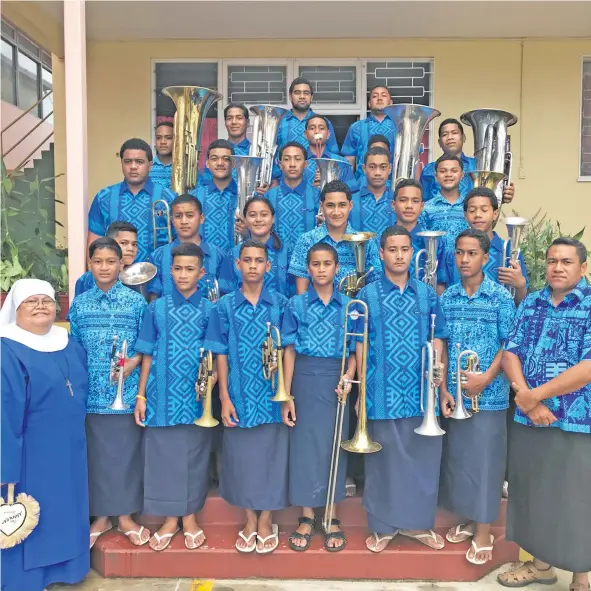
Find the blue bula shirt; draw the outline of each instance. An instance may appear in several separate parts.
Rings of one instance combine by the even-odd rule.
[[[248,156],[250,151],[251,141],[247,138],[246,138],[237,144],[232,143],[234,142],[229,142],[232,146],[234,150],[234,155],[244,156]],[[203,171],[198,173],[198,185],[205,185],[209,184],[213,182],[213,178],[211,172],[207,166],[205,166]],[[236,170],[234,167],[232,170],[232,176],[235,182],[236,180]]]
[[[355,256],[351,243],[344,241],[337,242],[332,239],[325,224],[322,225],[301,236],[296,244],[289,266],[289,273],[296,277],[309,278],[307,267],[307,255],[310,248],[315,244],[320,242],[329,244],[336,249],[339,261],[339,269],[334,280],[338,284],[343,277],[356,271]],[[382,273],[382,264],[377,245],[373,239],[367,242],[365,262],[366,271],[373,267],[367,278],[366,283],[376,280]],[[352,234],[357,231],[348,223],[345,234]]]
[[[227,252],[234,246],[234,227],[237,204],[237,187],[234,180],[221,192],[213,182],[197,187],[190,192],[198,198],[202,206],[205,219],[200,231],[202,239],[207,243]]]
[[[486,277],[472,297],[467,295],[462,283],[455,284],[447,289],[440,297],[440,304],[445,317],[448,334],[448,355],[449,359],[448,390],[455,397],[457,385],[452,379],[452,372],[456,372],[457,358],[456,344],[460,344],[460,352],[468,349],[476,352],[480,360],[480,370],[484,372],[490,367],[497,353],[503,346],[511,330],[515,314],[515,305],[507,290]],[[501,371],[483,392],[479,400],[480,410],[505,410],[509,405],[509,382],[505,374]],[[470,409],[473,405],[469,398],[464,397],[465,406]],[[465,357],[461,368],[466,369]]]
[[[149,283],[147,289],[147,293],[159,296],[173,294],[176,290],[170,269],[173,261],[172,250],[182,243],[177,239],[169,244],[159,248],[151,255],[150,262],[157,267],[157,274]],[[200,294],[207,298],[207,293],[209,287],[213,288],[213,281],[219,277],[222,262],[224,254],[220,249],[213,245],[210,245],[202,241],[200,245],[204,255],[203,267],[206,272],[198,284],[198,290]]]
[[[421,416],[420,401],[421,375],[421,349],[430,336],[431,314],[436,314],[435,337],[441,339],[447,338],[444,316],[435,292],[430,286],[410,278],[402,291],[384,275],[379,280],[363,288],[357,298],[367,303],[369,312],[369,349],[367,363],[367,398],[368,420],[388,420]],[[361,325],[357,331],[361,332]]]
[[[423,192],[425,203],[440,193],[441,188],[435,177],[435,162],[429,162],[425,167],[422,172],[420,181],[423,187]],[[473,187],[473,181],[469,173],[476,170],[476,162],[475,158],[466,156],[464,153],[461,153],[460,158],[463,164],[464,175],[460,183],[459,189],[461,195],[466,195]]]
[[[105,236],[108,226],[115,221],[124,221],[134,224],[137,229],[138,253],[136,259],[141,261],[146,260],[154,248],[152,209],[152,204],[159,200],[164,200],[170,205],[176,196],[172,191],[156,184],[149,178],[142,189],[134,197],[125,181],[102,189],[97,194],[93,200],[88,215],[88,227],[89,231],[100,236]],[[164,227],[165,217],[157,217],[158,231],[158,244],[162,245],[168,242],[168,236]],[[163,210],[161,204],[156,209]]]
[[[89,394],[87,406],[87,412],[91,414],[133,414],[140,373],[139,365],[124,381],[123,401],[131,407],[125,411],[115,411],[108,408],[116,397],[117,383],[110,384],[109,379],[113,336],[118,335],[117,350],[120,351],[124,340],[128,342],[127,357],[135,356],[135,345],[147,303],[141,295],[127,288],[117,281],[111,289],[106,293],[96,286],[74,298],[69,311],[71,335],[80,343],[87,353],[89,380]]]
[[[289,142],[294,141],[301,144],[308,149],[309,143],[305,136],[305,130],[307,121],[316,114],[310,109],[302,120],[301,120],[290,111],[282,118],[279,124],[277,136],[277,156],[282,146]],[[338,153],[339,149],[333,125],[329,119],[328,124],[330,135],[327,141],[327,149],[331,152]]]
[[[75,297],[87,291],[96,286],[96,283],[91,271],[87,271],[77,279],[75,286]],[[138,293],[141,293],[141,286],[124,286]]]
[[[155,155],[149,175],[154,184],[158,184],[168,189],[171,189],[172,160],[170,164],[163,164],[157,155]]]
[[[224,296],[213,310],[210,317],[204,347],[213,353],[228,356],[229,371],[228,384],[229,395],[238,415],[240,428],[251,428],[270,423],[281,423],[281,404],[270,400],[275,395],[270,381],[264,379],[261,352],[261,346],[267,337],[267,321],[280,328],[287,298],[276,292],[268,291],[264,287],[255,307],[238,290]]]
[[[146,427],[165,427],[177,425],[191,425],[202,413],[202,401],[197,402],[195,388],[199,365],[200,349],[203,345],[209,316],[214,305],[197,292],[187,299],[176,290],[153,302],[147,308],[135,348],[140,353],[153,356],[146,391],[147,404],[146,411]]]
[[[440,194],[438,194],[425,204],[424,210],[419,219],[421,223],[427,230],[434,231],[443,231],[447,234],[440,239],[447,250],[454,249],[456,237],[464,230],[470,227],[464,216],[464,205],[465,195],[460,194],[459,199],[452,204]]]
[[[552,303],[550,286],[530,294],[523,300],[517,312],[516,321],[507,341],[505,350],[519,357],[527,384],[531,389],[540,386],[582,361],[591,362],[591,286],[582,278],[576,286],[557,307]],[[549,426],[571,432],[591,434],[591,383],[574,392],[542,401],[559,420]],[[529,418],[517,408],[514,421],[525,425],[534,426]]]
[[[318,295],[312,283],[306,293],[294,296],[289,301],[285,310],[281,332],[282,343],[283,347],[293,344],[296,354],[325,358],[342,358],[345,326],[345,306],[352,299],[341,293],[335,288],[328,304],[325,305]],[[350,336],[347,341],[350,352],[355,352],[355,342]],[[351,320],[349,327],[352,331],[354,325]]]
[[[391,188],[386,188],[379,200],[376,200],[373,192],[365,185],[357,192],[353,194],[353,208],[350,215],[351,224],[360,231],[376,233],[376,239],[379,241],[382,232],[395,223],[396,218],[392,206],[393,194]]]

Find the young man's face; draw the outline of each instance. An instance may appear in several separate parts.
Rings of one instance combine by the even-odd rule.
[[[200,263],[198,257],[194,256],[175,256],[171,268],[171,274],[176,287],[180,293],[188,293],[196,289],[199,280],[203,277],[205,272]]]
[[[253,247],[248,247],[243,249],[242,253],[236,261],[236,267],[241,272],[243,283],[258,284],[263,282],[265,273],[271,269],[271,264],[266,255],[264,249]]]
[[[225,120],[225,125],[227,130],[228,136],[231,141],[235,138],[241,138],[245,136],[248,125],[248,120],[244,115],[243,110],[239,108],[229,108]]]
[[[194,203],[182,203],[173,206],[172,211],[172,223],[181,241],[188,241],[198,235],[200,226],[203,222],[204,216],[200,214]]]
[[[488,198],[484,197],[473,197],[469,200],[465,214],[466,220],[472,228],[488,233],[492,229],[494,220],[498,217],[498,210],[495,211]]]
[[[328,228],[342,228],[346,226],[349,214],[353,206],[352,201],[347,199],[347,195],[343,192],[326,193],[324,201],[321,202],[321,206],[325,221]]]
[[[231,151],[226,148],[215,148],[210,151],[207,161],[207,165],[214,179],[222,181],[226,180],[231,176],[232,166]]]
[[[124,153],[121,159],[122,171],[127,184],[131,186],[144,184],[148,178],[153,163],[149,161],[146,152],[143,150],[135,150],[127,149]]]
[[[484,265],[488,259],[488,254],[483,251],[478,239],[470,237],[463,237],[459,239],[455,248],[455,258],[456,266],[462,279],[469,279],[477,276],[481,274]]]
[[[455,190],[459,185],[463,175],[463,171],[461,165],[455,161],[447,160],[440,163],[437,168],[435,176],[437,181],[444,190]]]
[[[173,128],[169,126],[165,125],[159,125],[156,130],[156,142],[157,154],[161,156],[172,156],[174,137],[173,132]]]
[[[440,133],[439,144],[443,151],[448,154],[457,155],[461,153],[463,149],[463,145],[466,139],[460,130],[457,124],[453,123],[443,126]]]
[[[306,84],[299,84],[295,86],[290,94],[290,100],[292,104],[294,110],[302,112],[307,112],[311,106],[312,98],[312,92],[310,87]]]
[[[546,278],[548,283],[552,289],[563,293],[572,290],[587,272],[587,261],[581,263],[577,254],[576,247],[567,245],[553,245],[548,251],[546,259]]]
[[[389,159],[386,155],[369,155],[367,161],[362,167],[367,179],[368,186],[374,189],[381,189],[385,187],[392,169]]]
[[[301,149],[294,146],[290,146],[284,149],[279,164],[285,179],[292,181],[299,181],[302,179],[306,163],[306,159]]]
[[[413,223],[417,221],[424,207],[424,203],[420,189],[416,187],[409,186],[401,188],[393,202],[394,209],[397,220],[403,221],[405,223]]]
[[[116,282],[123,267],[123,263],[115,251],[109,248],[101,248],[95,250],[94,254],[89,260],[89,268],[95,280],[96,284],[100,287],[110,285]]]
[[[392,104],[392,99],[389,90],[381,87],[376,87],[378,88],[373,89],[370,95],[368,103],[370,111],[382,111],[386,107]]]
[[[127,231],[119,231],[117,235],[114,238],[121,248],[123,256],[122,259],[124,267],[125,266],[131,265],[135,260],[138,250],[137,235],[135,232]]]
[[[328,285],[333,285],[335,277],[339,267],[333,257],[332,252],[320,250],[313,252],[310,256],[310,260],[307,266],[309,274],[315,286],[320,287]]]
[[[245,221],[246,225],[252,236],[258,239],[268,236],[273,225],[274,217],[266,202],[256,201],[250,204],[246,213]]]
[[[403,275],[408,273],[413,253],[411,242],[409,236],[401,236],[397,235],[388,237],[385,246],[380,249],[380,256],[384,263],[385,270],[389,272],[393,275]]]
[[[307,127],[305,131],[305,136],[311,146],[318,145],[325,146],[330,134],[330,132],[325,121],[320,118],[314,117],[308,120]]]

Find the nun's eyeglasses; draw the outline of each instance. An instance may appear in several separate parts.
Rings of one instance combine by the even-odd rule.
[[[55,306],[55,301],[49,298],[47,298],[42,300],[28,299],[21,303],[31,310],[37,307],[50,308]]]

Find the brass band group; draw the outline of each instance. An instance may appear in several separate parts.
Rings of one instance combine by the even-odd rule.
[[[478,109],[437,122],[440,112],[424,105],[394,104],[386,87],[369,90],[368,116],[351,125],[340,147],[329,118],[312,112],[313,86],[299,77],[289,87],[292,110],[270,105],[227,104],[223,113],[228,136],[208,145],[201,170],[199,149],[206,113],[222,95],[202,87],[170,87],[163,90],[176,104],[175,122],[160,119],[155,129],[156,155],[148,143],[136,138],[125,141],[119,151],[124,180],[100,190],[92,202],[88,219],[88,272],[78,279],[69,311],[70,334],[55,325],[55,295],[49,284],[33,279],[16,281],[2,309],[2,479],[10,499],[20,492],[34,496],[41,508],[39,523],[20,544],[2,530],[2,591],[40,591],[53,582],[76,583],[89,571],[89,548],[114,527],[132,544],[163,552],[178,533],[188,550],[198,550],[208,538],[198,519],[210,489],[210,472],[216,471],[221,498],[244,511],[244,525],[236,534],[236,552],[273,554],[282,533],[293,552],[305,552],[319,533],[327,552],[347,551],[347,527],[339,519],[339,504],[361,488],[368,527],[367,552],[380,553],[398,536],[436,551],[466,541],[466,561],[479,566],[492,561],[495,541],[491,526],[499,516],[504,487],[509,482],[507,537],[536,557],[497,578],[506,587],[556,583],[556,567],[573,573],[571,591],[588,591],[591,551],[591,287],[587,280],[587,250],[579,240],[564,236],[553,241],[546,253],[546,287],[530,291],[522,249],[529,220],[500,212],[515,197],[509,131],[518,118],[500,109]],[[430,124],[435,125],[442,157],[423,165],[424,139]],[[280,533],[273,514],[292,505],[301,509],[298,526]],[[442,535],[433,529],[438,506],[457,515],[459,524]],[[142,525],[142,515],[161,517],[162,525],[154,532]],[[474,157],[463,153],[469,128],[474,138]],[[494,229],[506,227],[504,239]]]

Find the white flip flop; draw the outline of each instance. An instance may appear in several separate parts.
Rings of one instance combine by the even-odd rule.
[[[476,542],[472,539],[471,545],[466,554],[466,558],[468,562],[478,566],[483,565],[493,559],[481,560],[477,560],[476,556],[479,552],[488,551],[492,552],[494,545],[494,537],[491,533],[490,538],[490,546],[480,547],[477,546]],[[470,558],[469,556],[472,550],[474,551],[474,557]]]
[[[118,527],[117,531],[125,535],[132,544],[139,547],[144,545],[149,542],[150,536],[146,541],[142,542],[142,538],[141,535],[146,528],[144,526],[140,526],[139,530],[130,530],[125,532]],[[130,537],[132,535],[136,535],[140,541],[140,544],[135,544]]]
[[[205,543],[206,539],[205,536],[202,542],[197,546],[193,547],[189,547],[187,543],[187,538],[191,538],[191,539],[194,545],[195,543],[195,539],[199,536],[203,535],[204,534],[203,530],[200,530],[193,534],[189,532],[184,532],[184,536],[185,546],[188,550],[194,550],[199,548]]]
[[[264,538],[257,535],[257,544],[255,544],[256,554],[265,554],[273,552],[277,548],[279,543],[278,526],[277,524],[272,524],[272,534]],[[264,544],[273,538],[275,541],[274,545],[268,548],[264,548]],[[262,549],[258,549],[258,541],[263,545]]]
[[[413,535],[406,533],[402,531],[399,532],[401,536],[413,539],[434,550],[441,550],[444,546],[440,548],[433,548],[425,542],[426,539],[430,539],[436,542],[437,538],[435,532],[430,529],[428,533],[424,533]]]
[[[166,541],[164,547],[155,549],[151,548],[153,550],[157,552],[161,552],[168,548],[173,538],[180,529],[181,528],[177,528],[174,533],[165,534],[161,536],[157,532],[153,534],[159,546],[162,541]]]
[[[256,550],[256,538],[255,542],[251,547],[250,542],[252,538],[257,536],[257,532],[255,531],[251,533],[247,538],[242,529],[237,535],[248,545],[244,548],[238,546],[237,542],[235,543],[235,547],[239,552],[246,553],[250,553]]]
[[[91,550],[98,539],[98,538],[109,531],[113,530],[113,524],[111,523],[107,528],[99,532],[91,533],[90,536],[91,540],[90,541],[90,548]]]
[[[379,536],[375,531],[372,535],[374,536],[375,542],[374,548],[371,548],[366,544],[367,549],[374,553],[380,553],[388,547],[390,541],[399,533],[397,531],[395,534],[389,535]],[[376,549],[382,541],[387,540],[388,544],[381,550]]]
[[[454,544],[461,543],[473,537],[475,532],[471,532],[464,528],[469,527],[468,524],[459,524],[455,527],[454,536],[456,537],[460,535],[464,535],[467,537],[462,540],[455,540],[451,538],[449,530],[445,537],[448,542]]]

